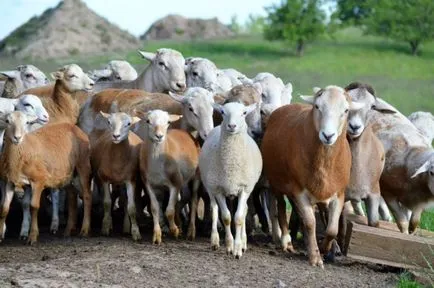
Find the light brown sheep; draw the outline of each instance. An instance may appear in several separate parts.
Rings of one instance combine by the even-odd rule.
[[[0,169],[1,177],[7,181],[6,198],[0,218],[0,229],[3,229],[3,225],[9,209],[9,205],[14,192],[14,188],[21,188],[25,185],[30,185],[32,189],[31,212],[31,229],[28,241],[31,245],[36,242],[39,234],[38,225],[38,212],[40,205],[41,192],[45,188],[58,188],[63,187],[71,183],[74,173],[78,174],[84,202],[84,217],[80,235],[88,236],[90,225],[91,202],[90,183],[91,172],[90,161],[90,149],[87,136],[76,126],[68,123],[63,123],[47,125],[33,132],[28,133],[30,125],[36,118],[17,111],[10,114],[1,116],[0,120],[7,126],[4,150],[0,158]],[[75,193],[69,193],[69,215],[65,235],[70,235],[76,224],[76,197]]]
[[[315,219],[313,205],[317,203],[325,203],[329,210],[329,216],[326,237],[322,245],[322,252],[327,253],[331,250],[332,240],[337,236],[339,219],[344,203],[345,189],[350,181],[351,153],[345,133],[349,111],[359,109],[360,105],[353,104],[347,93],[342,88],[335,86],[329,86],[324,89],[320,89],[314,96],[304,96],[303,100],[313,105],[311,106],[296,104],[283,106],[273,112],[268,122],[261,149],[263,155],[265,174],[269,181],[271,189],[278,201],[279,223],[282,230],[282,245],[284,250],[293,249],[288,231],[285,203],[282,196],[286,195],[292,199],[299,214],[303,220],[307,234],[309,263],[314,266],[324,267],[317,245],[315,231]]]

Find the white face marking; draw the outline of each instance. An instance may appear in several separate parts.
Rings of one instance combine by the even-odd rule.
[[[170,124],[170,115],[166,111],[158,110],[153,110],[148,112],[146,122],[148,126],[148,136],[151,141],[155,143],[161,143],[165,140],[168,128]]]
[[[44,107],[39,97],[33,95],[27,94],[20,97],[18,102],[15,107],[15,110],[25,112],[26,114],[38,117],[38,121],[40,124],[44,124],[48,123],[49,119],[49,115],[45,108]]]
[[[125,113],[119,112],[117,113],[112,113],[107,119],[110,131],[111,131],[112,135],[112,139],[113,143],[117,144],[128,138],[129,132],[132,124],[132,120],[130,116]]]
[[[33,123],[38,120],[38,117],[30,115],[27,115],[20,111],[15,111],[3,117],[3,121],[8,125],[6,133],[8,138],[12,141],[12,143],[17,145],[21,143],[24,139],[25,135],[29,132]]]
[[[65,66],[57,72],[62,79],[63,79],[64,83],[70,92],[85,90],[90,90],[93,88],[94,82],[78,65],[74,64],[70,64]]]
[[[257,105],[256,103],[249,106],[245,106],[240,103],[232,102],[224,105],[219,108],[223,118],[222,129],[224,129],[231,134],[236,134],[246,132],[247,130],[246,116],[252,112],[256,109]]]
[[[165,83],[166,89],[172,91],[177,92],[181,92],[185,90],[186,86],[186,81],[184,69],[185,64],[185,60],[181,53],[175,50],[162,48],[158,50],[152,62],[153,70],[155,74],[161,81]]]

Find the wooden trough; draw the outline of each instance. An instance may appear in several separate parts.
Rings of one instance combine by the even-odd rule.
[[[344,255],[355,260],[379,264],[408,269],[434,269],[434,233],[423,229],[418,229],[414,235],[401,234],[396,224],[384,221],[380,221],[380,227],[378,228],[367,226],[367,221],[366,217],[351,215],[346,215],[348,224],[345,242]]]

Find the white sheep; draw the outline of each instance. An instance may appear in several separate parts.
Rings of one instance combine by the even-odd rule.
[[[408,118],[419,131],[426,137],[428,142],[432,144],[434,137],[434,115],[429,112],[425,112],[420,111],[416,112],[415,112],[408,116]]]
[[[256,103],[246,107],[239,103],[228,103],[223,106],[214,103],[215,108],[223,117],[222,124],[213,129],[203,145],[199,161],[200,172],[202,181],[210,197],[212,210],[212,223],[211,244],[213,249],[217,249],[219,245],[219,236],[217,230],[218,207],[216,201],[219,203],[225,228],[226,240],[226,249],[228,253],[233,253],[238,259],[247,248],[247,240],[245,220],[247,213],[247,201],[253,189],[261,174],[262,168],[262,158],[258,147],[254,140],[248,135],[245,117],[257,108]],[[226,197],[233,198],[238,196],[238,205],[234,220],[236,229],[235,243],[231,231],[231,215],[226,204]]]
[[[213,62],[208,59],[204,58],[194,57],[196,58],[190,58],[185,66],[185,70],[187,87],[201,87],[206,89],[214,93],[224,93],[230,90],[233,86],[231,78],[221,71],[217,67]],[[241,82],[237,83],[241,85]]]
[[[283,105],[291,104],[293,88],[291,83],[287,83],[285,86],[281,79],[276,77],[270,73],[264,72],[258,74],[252,79],[253,83],[260,83],[262,87],[262,94],[263,102],[274,105],[276,109],[277,108]]]
[[[36,67],[32,65],[19,65],[15,70],[5,71],[0,71],[0,80],[4,80],[3,88],[2,92],[1,97],[6,98],[16,98],[20,94],[26,90],[32,88],[46,85],[50,84],[45,74]]]
[[[134,68],[129,62],[121,60],[111,60],[103,69],[90,71],[88,73],[89,77],[96,81],[118,81],[122,80],[127,81],[132,81],[136,79],[138,75],[136,70]]]
[[[156,53],[140,51],[138,51],[141,56],[150,62],[150,63],[140,75],[133,81],[100,82],[95,85],[94,90],[96,92],[109,88],[138,89],[144,90],[148,92],[165,92],[169,91],[176,92],[183,92],[186,87],[186,79],[184,71],[185,60],[181,53],[175,50],[166,48],[159,48]]]

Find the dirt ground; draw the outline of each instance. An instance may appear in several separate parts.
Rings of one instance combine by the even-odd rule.
[[[107,237],[94,236],[86,239],[75,237],[67,239],[42,232],[39,243],[32,247],[24,245],[16,238],[8,238],[0,246],[0,287],[135,287],[309,287],[396,287],[398,275],[383,267],[362,265],[340,257],[335,264],[326,264],[324,269],[310,267],[304,255],[293,255],[282,252],[261,239],[248,244],[248,250],[239,261],[227,255],[222,247],[217,251],[211,251],[208,238],[200,238],[193,242],[182,239],[176,240],[166,236],[160,246],[151,244],[150,233],[146,233],[142,241],[136,244],[128,237],[117,236]]]

